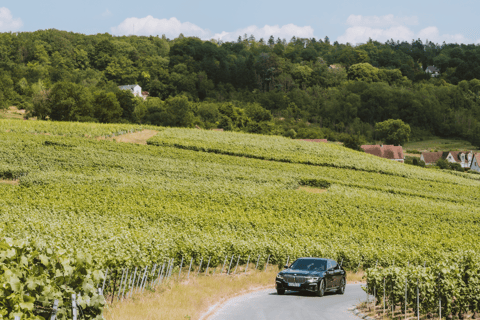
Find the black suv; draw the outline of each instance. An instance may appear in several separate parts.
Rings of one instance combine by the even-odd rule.
[[[316,293],[317,296],[323,296],[325,292],[336,292],[342,295],[345,291],[346,281],[346,271],[332,259],[316,258],[299,258],[290,266],[285,265],[285,270],[281,271],[276,277],[276,290],[279,295],[283,295],[286,290],[299,291],[308,291]]]

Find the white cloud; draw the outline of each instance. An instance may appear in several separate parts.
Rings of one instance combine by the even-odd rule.
[[[225,41],[233,41],[237,40],[238,36],[249,35],[254,35],[256,39],[264,38],[266,41],[272,34],[275,38],[279,37],[289,40],[294,36],[304,38],[309,38],[314,37],[314,32],[312,27],[308,26],[301,27],[293,24],[289,24],[281,26],[277,25],[272,26],[266,25],[260,28],[254,25],[231,32],[224,31],[214,34],[207,29],[202,28],[189,22],[181,22],[174,17],[167,19],[158,19],[150,16],[142,18],[136,18],[134,17],[125,19],[121,24],[116,27],[111,28],[112,34],[125,35],[131,34],[140,35],[160,35],[164,34],[170,38],[176,38],[181,33],[185,36],[196,36],[205,40],[213,39]]]
[[[170,38],[177,38],[181,32],[185,36],[196,36],[202,38],[206,38],[211,33],[207,30],[205,30],[189,22],[185,22],[183,23],[174,17],[167,19],[157,19],[150,15],[143,18],[136,18],[134,17],[125,19],[119,26],[111,28],[112,33],[124,35],[132,34],[139,35],[160,35],[164,34]]]
[[[419,38],[424,42],[427,40],[436,43],[443,43],[444,40],[447,43],[472,43],[475,41],[467,38],[461,34],[441,34],[437,27],[432,26],[422,29],[416,34],[412,29],[406,26],[418,25],[418,18],[414,16],[412,17],[398,17],[391,14],[383,16],[372,16],[350,15],[347,19],[347,25],[349,25],[344,34],[338,37],[337,41],[341,43],[349,43],[354,44],[367,42],[370,38],[377,41],[384,42],[391,39],[401,41],[411,41]]]
[[[253,35],[258,40],[263,37],[265,41],[272,35],[276,38],[278,38],[290,40],[293,36],[303,38],[310,38],[314,37],[314,32],[313,28],[309,26],[305,26],[301,27],[293,24],[288,24],[282,26],[276,25],[272,26],[266,25],[261,28],[253,25],[242,29],[239,29],[233,32],[226,32],[218,33],[212,36],[212,38],[221,40],[226,41],[234,41],[238,39],[238,36],[242,36],[246,33],[248,36]]]
[[[102,13],[103,18],[104,17],[108,17],[113,15],[108,8]]]
[[[16,31],[22,27],[23,23],[20,18],[18,18],[14,19],[9,9],[5,7],[1,7],[0,10],[0,32]]]
[[[447,43],[473,43],[474,41],[465,37],[464,35],[460,34],[451,35],[449,34],[445,34],[441,35],[437,27],[431,26],[421,30],[418,34],[417,38],[424,40],[429,39],[427,40],[436,43],[443,43],[444,40]]]
[[[409,25],[418,25],[418,19],[416,16],[408,17],[396,17],[392,14],[383,16],[370,16],[354,15],[350,15],[347,19],[347,24],[351,26],[360,26],[376,28],[382,28],[394,26]]]
[[[391,39],[402,41],[411,41],[414,37],[414,32],[407,27],[403,26],[399,26],[388,28],[389,29],[374,28],[362,26],[355,26],[347,29],[344,34],[338,37],[337,41],[341,43],[349,43],[354,44],[359,43],[363,43],[367,42],[370,38],[380,42],[384,42]]]

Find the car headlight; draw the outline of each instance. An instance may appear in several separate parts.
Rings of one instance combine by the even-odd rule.
[[[282,275],[281,274],[277,274],[276,278],[278,279],[282,279],[283,280],[284,279]]]
[[[306,279],[308,280],[306,281],[313,282],[320,280],[319,279],[319,277],[311,277]]]

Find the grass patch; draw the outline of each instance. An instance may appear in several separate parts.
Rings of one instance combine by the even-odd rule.
[[[365,281],[365,277],[364,279],[365,274],[363,270],[358,270],[358,272],[352,271],[347,271],[347,283],[353,283],[351,284],[358,283],[364,283]]]
[[[260,271],[251,271],[246,274],[242,273],[228,276],[224,275],[202,276],[197,277],[190,274],[190,279],[179,282],[173,280],[151,291],[147,291],[143,294],[134,295],[133,299],[123,302],[115,302],[107,308],[104,314],[106,320],[128,320],[165,319],[198,319],[202,316],[215,311],[224,302],[233,297],[253,291],[270,287],[274,288],[275,276],[279,270],[275,265],[266,272]],[[253,263],[250,268],[254,267]]]

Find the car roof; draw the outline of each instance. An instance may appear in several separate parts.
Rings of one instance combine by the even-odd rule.
[[[334,260],[326,258],[310,257],[300,257],[295,260],[304,259],[308,259],[323,260],[330,261],[334,261]]]

